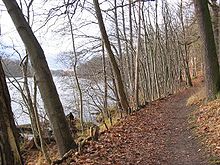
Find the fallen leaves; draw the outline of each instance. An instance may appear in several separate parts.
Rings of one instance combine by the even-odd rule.
[[[83,165],[132,165],[169,165],[175,163],[175,161],[180,162],[185,162],[187,161],[192,164],[194,163],[195,159],[200,163],[202,160],[202,156],[193,151],[201,150],[193,143],[188,143],[189,140],[193,141],[192,135],[188,132],[184,135],[187,126],[185,125],[187,118],[188,110],[184,103],[190,92],[186,90],[181,93],[158,100],[149,105],[145,108],[127,117],[123,120],[107,131],[103,133],[97,142],[93,141],[89,141],[82,150],[81,154],[73,154],[65,160],[62,164]],[[200,122],[206,122],[206,116],[202,116],[196,120]],[[203,130],[204,131],[211,130],[205,124]],[[216,146],[217,150],[219,145],[217,142]]]
[[[181,137],[186,128],[181,127],[186,127],[185,123],[187,118],[187,107],[184,105],[183,100],[188,95],[186,91],[184,94],[181,94],[153,102],[154,103],[128,117],[116,125],[107,132],[101,136],[98,142],[90,142],[83,150],[81,155],[73,156],[68,159],[73,160],[73,165],[83,164],[94,165],[92,164],[105,165],[109,164],[120,165],[153,165],[160,164],[167,165],[175,159],[179,160],[183,162],[186,160],[192,163],[195,161],[195,156],[202,163],[202,158],[196,153],[194,153],[194,150],[198,151],[197,147],[192,144],[188,144],[186,139],[193,140],[192,136],[187,134],[185,137]],[[180,153],[174,153],[171,146],[178,146],[181,151]],[[191,150],[186,152],[184,146],[187,145]],[[175,141],[175,139],[180,137],[180,141]],[[182,145],[182,141],[186,141],[186,144]],[[180,115],[185,115],[185,117]]]
[[[147,108],[137,112],[134,114],[128,117],[112,128],[107,132],[101,136],[98,142],[91,142],[85,146],[83,150],[81,155],[73,155],[66,161],[72,161],[72,164],[90,164],[88,165],[97,164],[102,165],[111,164],[122,165],[151,164],[155,164],[155,162],[159,162],[162,157],[161,163],[165,161],[165,154],[163,154],[163,150],[165,150],[165,142],[163,138],[160,134],[164,135],[165,125],[162,121],[163,116],[160,111],[156,111],[161,108],[161,102],[157,101],[152,105]],[[164,156],[158,156],[162,154]],[[67,162],[63,162],[64,165]]]
[[[217,155],[220,155],[220,112],[220,99],[219,99],[212,101],[205,105],[201,106],[200,107],[194,114],[196,116],[196,120],[195,123],[197,126],[196,131],[198,136],[202,138],[203,138],[203,142],[206,146],[207,145],[211,152]]]

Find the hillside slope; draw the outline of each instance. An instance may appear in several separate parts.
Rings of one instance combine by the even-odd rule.
[[[191,88],[173,96],[153,102],[152,104],[128,117],[101,136],[99,142],[90,142],[84,149],[82,155],[73,155],[63,162],[62,164],[100,164],[112,164],[123,165],[127,164],[150,165],[194,165],[208,165],[208,157],[192,133],[188,121],[188,115],[192,112],[192,107],[186,107],[186,99],[194,92],[195,88]]]

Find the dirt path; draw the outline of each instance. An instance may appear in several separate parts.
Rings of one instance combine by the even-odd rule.
[[[105,165],[109,164],[116,165],[209,165],[206,156],[200,148],[192,134],[187,123],[188,114],[191,112],[191,108],[186,106],[186,101],[193,91],[190,89],[176,95],[163,100],[158,100],[151,105],[135,113],[109,131],[102,135],[99,142],[91,142],[86,148],[80,156],[74,156],[63,164],[85,164]]]
[[[202,152],[204,152],[199,145],[197,141],[193,135],[189,125],[187,121],[190,113],[191,112],[193,108],[188,106],[189,107],[186,107],[186,103],[187,99],[193,92],[191,88],[191,90],[184,91],[184,92],[173,97],[167,102],[163,103],[166,108],[167,114],[167,119],[170,118],[169,122],[168,123],[168,129],[170,128],[169,134],[167,138],[171,139],[168,139],[167,148],[169,151],[173,156],[168,160],[168,164],[173,165],[208,165],[207,156]]]

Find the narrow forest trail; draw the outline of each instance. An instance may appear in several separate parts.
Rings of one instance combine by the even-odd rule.
[[[109,164],[116,165],[208,165],[208,160],[193,135],[187,122],[188,116],[192,110],[192,108],[186,106],[186,102],[189,96],[194,92],[194,88],[191,88],[170,97],[156,101],[152,104],[128,117],[127,119],[121,122],[101,136],[99,142],[92,142],[84,148],[83,154],[67,159],[63,164],[85,164],[105,165]]]
[[[190,129],[190,124],[189,126],[188,120],[189,116],[193,109],[193,107],[187,106],[186,105],[187,99],[191,96],[195,89],[191,88],[176,95],[168,99],[168,101],[164,103],[164,107],[166,108],[166,113],[164,121],[168,122],[167,123],[168,136],[166,137],[167,139],[167,150],[171,156],[168,160],[167,164],[174,165],[209,165],[207,157],[201,148],[200,144],[198,144],[198,142]]]

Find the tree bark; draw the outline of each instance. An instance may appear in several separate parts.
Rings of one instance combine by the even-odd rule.
[[[181,0],[180,7],[180,19],[182,28],[183,38],[183,43],[184,41],[183,49],[185,54],[185,58],[183,55],[183,62],[185,66],[184,69],[185,67],[185,72],[187,80],[187,84],[191,87],[193,86],[190,72],[189,63],[189,56],[188,47],[186,39],[186,33],[184,21],[183,14],[183,1]]]
[[[219,38],[220,40],[219,35],[219,17],[220,7],[217,2],[217,0],[211,0],[212,4],[211,7],[212,9],[213,27],[214,36],[216,45],[216,50],[219,62],[220,65],[220,60],[219,45]]]
[[[135,81],[134,85],[135,85],[134,91],[135,95],[135,109],[138,109],[140,105],[139,98],[139,73],[140,75],[139,70],[139,61],[141,50],[141,9],[142,11],[141,5],[141,1],[139,1],[138,4],[138,33],[137,48],[135,60]]]
[[[83,134],[84,131],[84,126],[83,109],[83,94],[80,83],[77,71],[77,62],[78,62],[76,49],[75,44],[75,39],[73,31],[73,27],[70,13],[68,7],[67,3],[65,2],[67,14],[68,22],[70,30],[71,35],[72,47],[74,59],[72,63],[73,63],[73,70],[75,79],[78,92],[79,96],[80,104],[79,108],[80,108],[79,116],[80,120],[81,128]]]
[[[129,113],[130,110],[127,98],[124,90],[124,86],[122,80],[121,74],[117,63],[111,48],[110,43],[104,24],[101,12],[101,9],[100,9],[98,0],[93,0],[94,6],[96,11],[96,15],[98,20],[99,27],[101,32],[102,38],[104,42],[106,49],[108,53],[113,70],[116,78],[117,86],[119,97],[120,102],[122,106],[123,111],[127,113]]]
[[[131,60],[130,56],[128,38],[126,32],[126,24],[124,6],[124,1],[122,1],[122,6],[121,10],[122,18],[123,34],[124,39],[123,37],[125,48],[125,63],[123,63],[127,66],[124,69],[124,74],[127,75],[127,80],[129,85],[129,89],[127,90],[127,94],[129,94],[130,96],[133,87],[132,80],[132,74],[131,67],[130,63],[131,65]]]
[[[103,80],[104,86],[104,90],[103,107],[104,111],[107,116],[109,120],[111,125],[113,124],[112,119],[111,113],[109,109],[108,108],[108,84],[107,75],[106,62],[105,51],[104,47],[104,43],[102,42],[101,41],[102,49],[102,58],[103,72],[103,76],[104,82]]]
[[[41,150],[44,156],[44,157],[48,164],[51,164],[51,160],[47,151],[45,142],[44,141],[43,136],[43,132],[41,127],[40,120],[38,113],[37,102],[37,88],[36,79],[35,77],[33,78],[34,82],[34,93],[33,104],[34,112],[36,119],[36,124],[39,137]]]
[[[44,52],[35,36],[34,35],[29,25],[25,19],[16,1],[17,0],[3,0],[4,3],[10,15],[19,34],[29,53],[30,57],[31,64],[34,70],[36,76],[37,84],[39,88],[44,104],[46,110],[53,129],[57,144],[60,155],[61,157],[68,151],[72,148],[76,148],[77,146],[72,137],[66,120],[62,105],[59,98],[54,82],[45,57]]]
[[[20,151],[18,143],[18,135],[17,128],[16,128],[11,107],[11,102],[10,97],[5,78],[5,75],[2,67],[1,60],[0,63],[0,117],[0,164],[3,165],[8,165],[6,164],[15,165],[19,165],[23,164],[22,161],[20,154]]]
[[[205,71],[206,91],[207,95],[207,99],[210,100],[215,99],[220,90],[220,78],[219,67],[216,49],[211,19],[209,10],[208,5],[208,0],[194,0],[194,3],[199,24],[200,28],[201,37],[202,37],[204,51]]]
[[[24,93],[26,100],[25,100],[27,103],[27,108],[29,113],[31,124],[33,135],[34,141],[37,148],[40,149],[40,147],[38,143],[39,137],[39,135],[37,127],[36,120],[37,116],[35,115],[34,110],[33,102],[32,100],[30,91],[28,83],[28,53],[27,54],[24,60],[23,61],[22,65],[22,69],[24,84]]]

